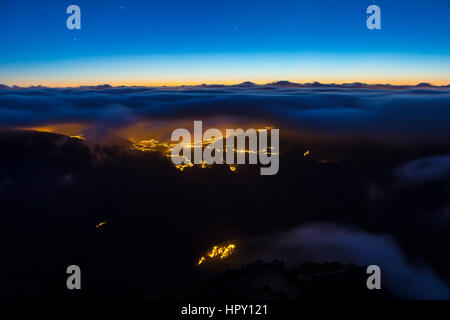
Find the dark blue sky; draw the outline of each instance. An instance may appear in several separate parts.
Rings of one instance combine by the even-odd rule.
[[[94,1],[78,0],[70,1],[29,1],[3,1],[0,5],[1,50],[0,55],[0,82],[11,84],[77,84],[103,82],[118,83],[174,83],[259,81],[287,79],[301,81],[315,80],[340,82],[348,80],[375,82],[404,82],[420,80],[442,83],[450,81],[450,2],[445,0],[418,1],[410,0],[386,1],[343,0],[287,1],[235,1],[177,1]],[[381,7],[382,30],[367,30],[365,9],[371,4],[377,4]],[[66,25],[66,7],[76,3],[81,9],[81,30],[67,30]]]

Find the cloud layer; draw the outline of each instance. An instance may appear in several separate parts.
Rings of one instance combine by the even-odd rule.
[[[450,155],[443,155],[441,156],[428,157],[414,160],[409,162],[402,166],[398,167],[395,171],[396,176],[399,178],[399,185],[416,184],[443,179],[450,177]]]
[[[80,123],[106,132],[132,126],[141,121],[159,121],[202,120],[218,118],[259,121],[290,129],[301,134],[326,135],[345,138],[354,136],[385,140],[406,141],[413,143],[449,143],[448,128],[450,121],[450,90],[446,88],[431,88],[411,87],[402,89],[339,87],[298,87],[274,85],[248,85],[239,86],[209,86],[166,88],[128,87],[112,87],[106,86],[78,88],[14,88],[4,87],[0,89],[0,127],[27,127],[66,123]]]
[[[303,261],[313,261],[317,262],[338,261],[357,264],[366,266],[374,264],[380,266],[382,275],[382,284],[387,286],[395,294],[399,297],[417,299],[450,299],[450,288],[434,271],[424,264],[412,264],[406,257],[399,246],[393,238],[387,235],[379,235],[337,225],[320,223],[307,225],[273,236],[261,238],[255,241],[258,247],[266,248],[261,256],[267,260],[274,259],[281,259],[294,266]]]

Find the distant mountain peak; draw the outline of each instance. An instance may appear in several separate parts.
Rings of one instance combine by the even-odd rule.
[[[253,86],[256,84],[250,81],[246,81],[244,82],[243,82],[235,86]]]
[[[289,86],[298,85],[298,84],[285,80],[279,80],[281,81],[276,81],[272,83],[271,84],[271,85],[280,86]]]
[[[416,87],[434,87],[429,83],[423,82],[418,84],[417,83]]]

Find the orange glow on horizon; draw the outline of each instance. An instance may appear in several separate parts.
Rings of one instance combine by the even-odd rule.
[[[125,86],[167,87],[198,86],[203,84],[210,85],[236,85],[248,81],[255,83],[257,85],[264,85],[279,81],[289,81],[293,83],[302,84],[318,82],[322,84],[335,84],[339,85],[351,83],[363,83],[371,85],[390,85],[403,86],[401,85],[413,86],[423,82],[428,83],[434,86],[445,86],[450,84],[450,79],[444,79],[440,80],[434,79],[381,79],[377,78],[367,79],[350,78],[344,79],[322,78],[310,79],[280,79],[276,80],[264,79],[246,79],[237,79],[227,80],[223,79],[193,80],[161,80],[153,81],[149,80],[135,81],[113,80],[109,81],[107,80],[100,82],[82,81],[44,82],[27,82],[17,83],[5,82],[5,84],[12,86],[16,85],[22,87],[43,86],[53,88],[92,86],[99,86],[108,84],[114,87]]]

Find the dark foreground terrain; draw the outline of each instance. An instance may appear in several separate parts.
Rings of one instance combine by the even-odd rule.
[[[5,298],[80,298],[84,299],[109,298],[183,299],[207,295],[220,298],[237,297],[263,299],[319,297],[326,295],[365,296],[363,269],[349,264],[361,265],[379,264],[383,273],[383,287],[390,289],[374,295],[379,299],[394,296],[404,298],[447,298],[450,275],[450,218],[449,205],[450,178],[447,171],[449,148],[427,146],[422,148],[352,142],[346,145],[315,144],[313,148],[300,140],[282,139],[280,171],[276,176],[260,176],[258,167],[243,164],[233,173],[225,166],[218,165],[205,169],[194,167],[179,171],[161,153],[130,150],[130,141],[122,140],[101,144],[56,134],[30,131],[2,131],[0,135],[0,186],[1,282],[0,297]],[[226,259],[197,266],[198,259],[216,243],[236,242],[236,251]],[[82,272],[82,291],[69,291],[66,287],[66,267],[72,264],[80,265]],[[287,265],[255,263],[239,271],[224,271],[228,269],[238,269],[259,259],[267,262],[278,259]],[[270,283],[282,281],[283,289],[276,291],[271,284],[265,289],[257,289],[267,278]],[[250,287],[240,285],[245,277],[250,277]],[[311,156],[304,157],[305,149],[311,149]],[[306,260],[320,264],[300,264]],[[322,264],[328,261],[340,261],[335,264]],[[320,277],[313,275],[323,269]]]

